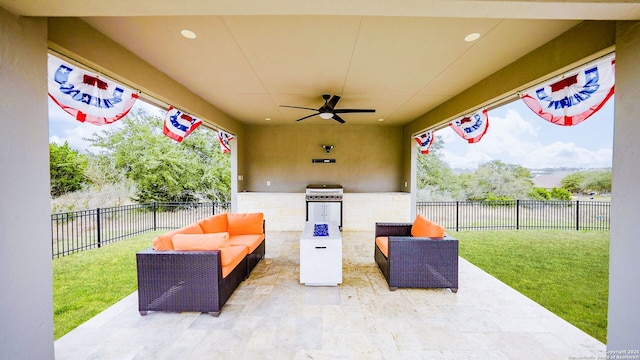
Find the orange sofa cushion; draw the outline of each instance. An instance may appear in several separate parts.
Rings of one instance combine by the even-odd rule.
[[[388,246],[389,238],[387,237],[377,237],[375,240],[375,242],[378,247],[384,256],[388,258]]]
[[[192,224],[176,230],[171,231],[167,233],[160,235],[153,239],[152,243],[155,250],[174,250],[172,239],[174,235],[179,234],[202,234],[203,232],[201,228],[198,224]]]
[[[418,214],[412,226],[411,231],[411,235],[414,237],[427,237],[440,238],[444,237],[445,233],[445,228],[429,220],[422,215]]]
[[[227,220],[227,213],[220,213],[222,214],[213,215],[199,221],[198,223],[204,233],[211,233],[226,232],[228,231]]]
[[[225,246],[229,238],[229,234],[226,232],[219,232],[221,233],[203,234],[175,234],[172,239],[174,250],[217,250]]]
[[[263,234],[263,225],[264,213],[228,213],[227,216],[228,231],[230,236],[240,235]]]
[[[238,246],[246,246],[248,253],[252,253],[260,244],[265,237],[264,234],[258,234],[256,235],[235,235],[231,237],[230,236],[229,245]]]
[[[247,254],[247,250],[245,246],[225,246],[220,249],[221,256],[220,254],[222,269],[222,274],[223,278],[230,274],[240,262],[244,261]]]

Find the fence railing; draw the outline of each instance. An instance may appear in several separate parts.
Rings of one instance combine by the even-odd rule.
[[[610,203],[593,201],[549,201],[527,200],[515,200],[511,201],[461,201],[417,202],[417,213],[421,214],[451,231],[490,229],[554,229],[577,230],[595,230],[608,231],[610,227]]]
[[[610,203],[591,201],[555,201],[515,200],[513,201],[463,201],[417,202],[417,212],[452,231],[492,229],[550,229],[595,230],[606,231],[610,229]],[[52,238],[52,254],[54,258],[97,247],[149,231],[176,229],[208,216],[229,211],[230,203],[214,203],[210,202],[194,203],[166,203],[149,203],[52,214],[51,220]]]
[[[106,244],[149,231],[178,228],[208,216],[229,211],[231,203],[225,202],[221,203],[211,202],[191,203],[159,202],[77,211],[52,214],[51,219],[52,241],[52,257],[56,258],[80,251],[99,247]]]

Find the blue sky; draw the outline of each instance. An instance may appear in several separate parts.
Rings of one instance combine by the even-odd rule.
[[[488,131],[478,143],[469,144],[449,127],[438,130],[435,134],[444,140],[444,148],[441,153],[444,159],[452,168],[475,169],[480,164],[493,160],[500,160],[506,163],[521,165],[531,169],[563,167],[584,168],[604,168],[612,166],[613,125],[614,109],[614,98],[613,96],[602,109],[584,121],[574,126],[560,126],[546,121],[539,117],[526,106],[523,101],[519,100],[488,112],[489,122]]]
[[[500,160],[506,163],[521,165],[531,169],[553,167],[596,168],[611,167],[612,159],[614,99],[612,97],[600,111],[578,125],[567,127],[552,124],[538,117],[520,99],[500,108],[489,111],[489,129],[479,143],[469,144],[448,127],[437,131],[436,136],[442,137],[445,145],[442,154],[444,160],[453,168],[474,169],[480,164],[493,160]],[[50,100],[49,105],[49,141],[61,144],[67,141],[72,148],[85,152],[90,144],[82,138],[89,138],[93,133],[102,131],[105,127],[79,122],[62,110]],[[148,112],[163,116],[164,112],[141,101],[137,101],[134,109],[142,107]],[[119,126],[117,122],[107,126]]]

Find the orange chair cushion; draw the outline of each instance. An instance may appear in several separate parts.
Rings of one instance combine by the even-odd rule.
[[[226,232],[219,232],[221,233],[203,234],[175,234],[172,239],[174,250],[190,250],[194,251],[213,250],[217,250],[227,245],[227,242],[229,238],[229,234]]]
[[[204,232],[198,224],[191,224],[182,228],[160,235],[153,239],[152,243],[155,250],[174,250],[173,243],[172,239],[174,235],[179,234],[201,234]]]
[[[227,215],[228,231],[231,237],[238,235],[263,234],[263,227],[264,213],[228,213]]]
[[[388,258],[388,246],[389,238],[387,237],[377,237],[375,240],[375,242],[377,246],[380,250],[384,256]]]
[[[240,262],[244,261],[247,254],[246,246],[226,246],[220,249],[221,256],[222,274],[223,278],[230,274]]]
[[[199,221],[198,223],[204,233],[210,233],[227,232],[228,230],[227,217],[227,213],[220,213],[222,214],[213,215]]]
[[[445,233],[445,228],[429,220],[422,215],[418,214],[412,226],[411,231],[411,235],[414,237],[427,237],[440,238],[444,237]]]
[[[238,246],[246,246],[248,253],[252,253],[261,243],[265,238],[264,234],[259,234],[257,235],[235,235],[231,237],[229,241],[229,245]]]

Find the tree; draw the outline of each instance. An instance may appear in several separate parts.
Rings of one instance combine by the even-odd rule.
[[[554,199],[564,201],[570,201],[572,198],[571,193],[567,190],[563,188],[557,188],[555,187],[551,189],[550,194],[552,199]]]
[[[454,196],[459,192],[459,185],[456,180],[456,176],[447,163],[440,158],[440,152],[445,144],[440,136],[436,136],[428,154],[424,154],[418,153],[417,158],[417,188],[427,193],[431,196],[449,197]]]
[[[582,189],[585,178],[584,173],[580,172],[576,172],[568,175],[564,177],[561,181],[561,187],[574,194],[580,192]]]
[[[609,170],[605,171],[596,171],[586,172],[584,187],[583,192],[611,192],[612,176],[612,172]]]
[[[176,143],[162,133],[163,121],[160,117],[146,115],[143,110],[122,119],[122,127],[106,130],[90,139],[94,146],[104,149],[97,157],[98,161],[102,162],[106,169],[114,169],[125,172],[127,178],[133,180],[136,185],[136,201],[142,202],[155,201],[228,201],[230,197],[230,164],[229,157],[221,153],[215,133],[201,126],[181,143]]]
[[[497,160],[495,160],[479,166],[467,184],[467,199],[474,200],[483,200],[488,198],[509,199],[518,199],[525,198],[530,192],[534,185],[530,178],[530,171],[522,166],[513,164],[506,164]]]
[[[532,189],[532,190],[529,194],[529,198],[536,200],[550,200],[551,198],[551,194],[546,188],[536,187]]]
[[[611,170],[606,170],[604,171],[585,171],[573,173],[566,176],[561,180],[561,187],[573,193],[607,192],[611,192],[612,174]]]
[[[81,154],[76,150],[71,149],[66,141],[62,146],[53,143],[49,144],[50,156],[50,191],[52,197],[57,197],[61,195],[81,189],[83,185],[89,183],[88,179],[84,176],[84,172],[87,168],[88,164],[87,157]]]

